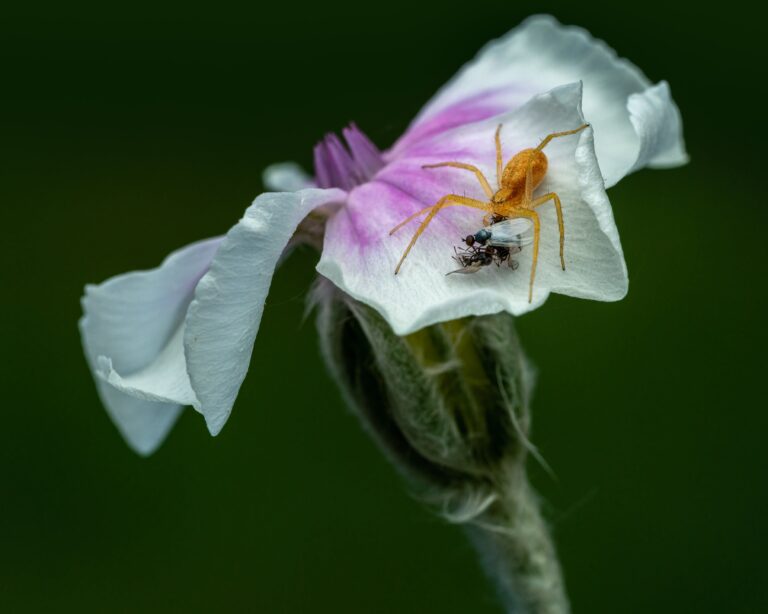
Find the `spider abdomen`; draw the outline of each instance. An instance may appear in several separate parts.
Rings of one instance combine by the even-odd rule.
[[[530,148],[519,151],[505,166],[500,180],[501,187],[494,196],[493,202],[515,201],[522,200],[525,192],[526,176],[529,163],[531,164],[532,189],[536,188],[543,180],[548,168],[548,161],[546,155],[540,150]]]

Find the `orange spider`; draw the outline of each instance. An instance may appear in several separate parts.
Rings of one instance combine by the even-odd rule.
[[[527,218],[532,221],[534,234],[532,266],[529,287],[529,302],[531,302],[538,257],[540,229],[540,220],[535,208],[551,200],[555,205],[560,235],[560,257],[562,269],[565,270],[564,252],[564,227],[561,202],[557,194],[552,192],[533,199],[533,191],[541,184],[547,171],[548,161],[542,150],[552,139],[575,134],[590,126],[585,124],[573,130],[548,134],[536,148],[525,149],[515,154],[504,167],[500,137],[502,125],[498,126],[495,135],[497,178],[499,188],[495,193],[480,169],[473,165],[457,162],[448,162],[426,165],[421,168],[453,167],[470,171],[475,174],[490,201],[486,202],[454,194],[445,195],[434,205],[426,208],[408,217],[390,231],[390,235],[420,215],[429,213],[418,228],[402,256],[395,270],[396,275],[416,241],[439,211],[446,206],[465,206],[486,211],[483,223],[487,226],[498,219]]]

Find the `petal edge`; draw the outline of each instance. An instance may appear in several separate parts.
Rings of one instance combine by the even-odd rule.
[[[126,273],[113,277],[98,285],[87,284],[82,301],[83,315],[78,323],[85,355],[95,380],[99,396],[110,417],[130,447],[142,455],[150,454],[163,440],[179,415],[186,398],[169,399],[179,391],[162,390],[167,382],[162,378],[152,378],[152,368],[160,359],[160,366],[176,364],[175,372],[184,380],[183,357],[180,343],[174,347],[171,343],[183,319],[196,284],[208,267],[222,238],[215,238],[194,243],[172,253],[155,269]],[[151,390],[142,390],[147,383]]]
[[[242,219],[230,230],[216,254],[209,270],[198,284],[187,314],[184,344],[190,381],[198,401],[195,408],[202,413],[212,435],[218,434],[229,416],[239,389],[246,375],[273,273],[281,255],[300,222],[314,209],[323,205],[344,201],[347,192],[337,189],[307,189],[294,192],[268,193],[260,195],[246,211]]]

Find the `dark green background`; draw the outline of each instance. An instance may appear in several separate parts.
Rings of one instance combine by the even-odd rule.
[[[682,110],[691,165],[674,171],[643,171],[610,191],[630,270],[630,296],[617,304],[601,304],[553,296],[544,308],[518,320],[519,332],[541,375],[534,404],[535,439],[559,478],[531,469],[556,535],[575,612],[767,612],[765,435],[766,249],[764,101],[754,88],[765,68],[763,25],[736,2],[708,12],[666,2],[628,3],[628,9],[568,2],[363,3],[346,7],[281,3],[242,10],[218,2],[207,8],[99,5],[6,12],[0,22],[0,221],[2,225],[2,424],[0,438],[0,609],[4,612],[499,612],[498,606],[460,529],[445,524],[416,503],[343,406],[318,356],[312,321],[302,322],[304,299],[313,275],[314,254],[298,253],[279,272],[269,299],[249,376],[222,436],[209,438],[200,416],[188,409],[158,454],[143,460],[129,451],[101,408],[82,355],[76,324],[82,286],[126,270],[154,267],[172,248],[226,231],[261,188],[260,170],[270,162],[294,158],[308,167],[314,141],[354,119],[381,146],[389,146],[428,97],[483,45],[534,12],[553,12],[564,22],[582,25],[629,57],[654,80],[667,79]]]

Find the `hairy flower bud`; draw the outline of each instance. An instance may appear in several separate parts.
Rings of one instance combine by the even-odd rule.
[[[509,612],[563,612],[568,610],[558,563],[535,497],[525,477],[525,460],[528,452],[537,453],[528,440],[530,424],[528,405],[533,376],[516,334],[513,317],[506,314],[470,318],[434,325],[404,337],[397,336],[377,312],[342,293],[321,278],[313,295],[318,308],[317,324],[324,358],[348,403],[395,466],[406,475],[417,492],[452,522],[465,522],[490,574],[495,576]]]

